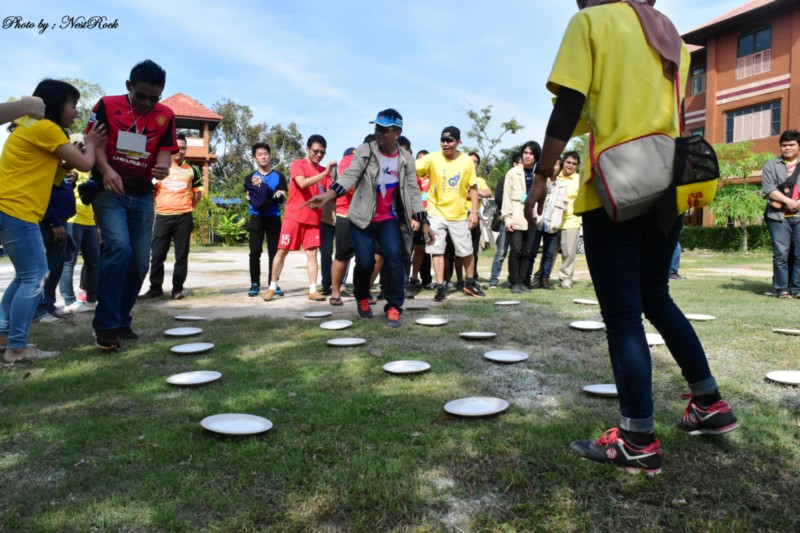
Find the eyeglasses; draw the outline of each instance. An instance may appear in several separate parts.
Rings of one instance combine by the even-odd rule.
[[[374,130],[376,134],[384,134],[390,131],[396,131],[398,130],[394,127],[386,127],[378,125],[376,125]]]
[[[324,155],[326,154],[326,150],[324,149],[310,149],[310,153],[311,152],[316,155]]]
[[[138,100],[148,100],[154,103],[160,102],[161,95],[148,95],[138,90],[134,90],[134,97]]]
[[[440,140],[441,143],[453,143],[457,140],[451,137],[441,137]]]

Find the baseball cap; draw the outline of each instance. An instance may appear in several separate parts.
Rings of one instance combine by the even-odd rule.
[[[460,142],[460,131],[457,127],[453,126],[448,126],[442,130],[441,137],[449,137],[454,139]]]
[[[396,127],[402,129],[403,125],[402,116],[394,109],[390,108],[379,112],[375,120],[370,122],[370,124],[376,124],[385,127]]]

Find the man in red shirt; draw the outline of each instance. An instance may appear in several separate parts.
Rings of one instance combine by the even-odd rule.
[[[275,296],[278,282],[288,253],[304,248],[307,258],[307,268],[309,284],[309,300],[324,301],[325,297],[316,290],[316,281],[318,266],[316,252],[320,245],[320,227],[322,210],[309,208],[305,203],[315,195],[328,189],[331,182],[331,173],[338,163],[334,160],[329,161],[326,166],[319,165],[326,153],[327,143],[323,136],[314,134],[309,137],[307,143],[307,157],[293,162],[290,167],[289,197],[286,204],[277,253],[273,263],[273,273],[269,288],[262,296],[265,301],[271,301]]]
[[[102,97],[94,108],[87,127],[88,132],[95,121],[108,126],[108,143],[96,149],[96,164],[90,179],[102,183],[103,190],[93,198],[92,205],[104,245],[100,260],[97,293],[98,303],[93,321],[97,347],[116,351],[120,346],[120,339],[135,339],[139,337],[131,328],[131,312],[148,271],[154,220],[154,192],[153,179],[162,180],[169,174],[172,154],[178,151],[174,114],[171,109],[159,103],[165,83],[166,72],[153,61],[147,60],[134,66],[126,83],[128,94]]]

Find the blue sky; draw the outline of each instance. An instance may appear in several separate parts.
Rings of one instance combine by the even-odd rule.
[[[4,72],[2,87],[5,97],[31,93],[41,78],[77,77],[101,85],[107,94],[122,94],[130,68],[141,59],[153,59],[168,71],[164,97],[182,91],[209,107],[224,97],[252,107],[256,120],[271,124],[295,122],[304,136],[319,132],[328,139],[329,153],[337,158],[346,147],[357,143],[372,129],[368,123],[381,108],[393,107],[402,112],[413,150],[437,149],[440,130],[451,123],[466,131],[469,123],[464,111],[494,105],[495,126],[513,116],[526,128],[508,139],[504,145],[520,144],[529,139],[541,140],[552,103],[544,86],[565,25],[576,10],[573,0],[467,1],[442,4],[412,0],[401,2],[333,2],[246,0],[176,2],[167,0],[57,2],[29,0],[3,0],[0,19],[18,16],[37,25],[41,19],[54,26],[41,33],[36,29],[0,29]],[[655,6],[670,17],[682,34],[743,4],[746,0],[660,0]],[[58,29],[64,16],[104,16],[119,23],[116,29]]]

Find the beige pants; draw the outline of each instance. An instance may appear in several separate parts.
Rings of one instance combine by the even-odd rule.
[[[559,281],[570,280],[571,282],[574,272],[575,263],[580,233],[580,227],[573,229],[559,230],[560,246],[560,250],[562,257],[562,261],[559,276]]]

